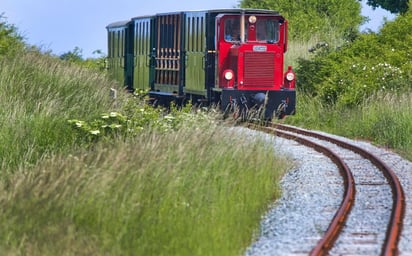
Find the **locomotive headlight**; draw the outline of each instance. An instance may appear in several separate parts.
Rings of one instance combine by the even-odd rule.
[[[291,72],[290,72],[286,74],[286,79],[289,81],[293,81],[295,78],[295,74]]]
[[[234,74],[232,70],[226,70],[224,73],[224,78],[229,81],[233,79],[234,78]]]
[[[256,16],[253,15],[248,18],[250,19],[248,19],[250,24],[254,24],[256,21]]]
[[[296,81],[296,74],[293,72],[292,67],[293,66],[288,66],[288,70],[286,71],[284,75],[284,79],[282,87],[284,89],[290,90],[294,90]]]

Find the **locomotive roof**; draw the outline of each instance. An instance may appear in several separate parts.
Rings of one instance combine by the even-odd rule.
[[[277,11],[264,9],[246,9],[236,8],[233,8],[229,9],[218,9],[208,10],[207,12],[219,13],[224,12],[230,12],[239,13],[243,12],[248,13],[269,14],[274,14],[279,15],[279,13]]]
[[[200,10],[180,11],[171,12],[165,13],[155,13],[157,14],[151,16],[149,15],[139,16],[131,18],[133,19],[147,17],[161,16],[168,15],[186,13],[200,12],[211,13],[240,13],[244,12],[247,14],[252,14],[250,13],[259,14],[264,14],[281,15],[276,11],[272,10],[260,9],[253,9],[233,8],[230,8],[226,9],[220,9]]]
[[[111,23],[110,24],[105,27],[107,28],[111,28],[126,27],[127,25],[130,21],[131,20],[126,20],[124,21],[119,21]]]
[[[240,13],[244,12],[246,14],[264,14],[281,15],[276,11],[272,10],[260,9],[249,9],[235,8],[232,8],[228,9],[220,9],[202,10],[180,11],[165,13],[158,13],[154,15],[145,15],[134,17],[130,20],[119,21],[111,23],[105,27],[108,29],[111,28],[117,28],[126,27],[131,20],[135,19],[144,18],[148,18],[158,16],[186,13],[200,12],[211,13]]]

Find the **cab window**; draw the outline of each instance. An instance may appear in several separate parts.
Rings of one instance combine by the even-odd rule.
[[[240,22],[239,17],[232,17],[234,18],[229,18],[225,19],[224,23],[225,31],[225,40],[229,42],[233,42],[240,41]]]
[[[264,19],[260,19],[258,18],[256,22],[256,40],[259,41],[273,42],[274,43],[279,41],[279,22],[276,20]]]

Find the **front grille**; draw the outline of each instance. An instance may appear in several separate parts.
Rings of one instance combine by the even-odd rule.
[[[247,86],[270,87],[274,85],[275,55],[273,52],[245,52],[244,59],[244,75],[243,80],[244,84],[242,85]]]

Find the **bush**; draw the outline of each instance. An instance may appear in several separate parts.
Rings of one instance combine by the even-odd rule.
[[[12,55],[24,48],[23,38],[18,32],[17,28],[13,25],[7,23],[3,15],[4,14],[0,14],[0,57],[6,55]]]
[[[77,131],[78,137],[92,145],[98,141],[109,141],[115,138],[128,139],[133,138],[149,130],[164,133],[178,130],[183,127],[187,128],[191,126],[200,126],[205,120],[208,125],[216,117],[213,112],[209,112],[202,109],[198,109],[194,108],[189,104],[182,108],[172,104],[170,109],[160,108],[154,108],[145,102],[145,93],[140,92],[140,96],[136,93],[132,96],[126,99],[122,109],[118,112],[103,113],[96,117],[89,120],[84,120],[74,119],[68,120],[69,124]]]
[[[361,6],[359,1],[353,0],[348,1],[334,0],[325,0],[321,1],[317,0],[295,1],[283,0],[274,1],[270,0],[263,0],[259,1],[251,0],[244,0],[239,3],[242,8],[253,8],[275,10],[279,12],[289,21],[289,32],[291,40],[309,40],[315,35],[319,36],[321,40],[330,39],[331,34],[335,35],[339,38],[350,40],[357,34],[358,28],[364,19],[361,15]]]
[[[357,40],[336,50],[325,50],[318,52],[312,60],[299,60],[298,76],[298,84],[302,84],[302,89],[313,96],[317,96],[319,101],[330,104],[338,103],[347,106],[354,106],[375,92],[382,91],[401,92],[411,88],[410,81],[412,78],[412,66],[410,49],[412,48],[412,37],[409,33],[405,33],[412,25],[412,15],[410,11],[407,15],[401,16],[395,21],[389,23],[383,28],[379,34],[370,33],[361,35]]]
[[[70,63],[73,63],[78,65],[84,67],[99,71],[106,71],[106,57],[102,52],[101,50],[95,50],[93,53],[96,57],[84,59],[82,53],[82,49],[78,47],[76,47],[72,50],[60,55],[59,58]]]

